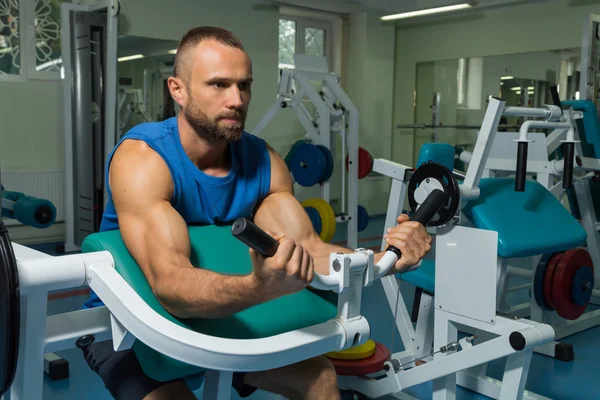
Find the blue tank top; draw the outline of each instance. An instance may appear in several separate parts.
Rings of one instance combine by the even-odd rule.
[[[227,176],[216,177],[205,174],[190,160],[181,144],[176,116],[161,122],[143,123],[133,128],[124,135],[108,157],[105,170],[106,184],[108,199],[101,223],[100,231],[114,230],[119,228],[118,220],[108,182],[108,170],[111,159],[119,145],[126,139],[142,140],[161,156],[170,170],[174,186],[174,190],[171,204],[189,225],[201,225],[232,222],[239,217],[250,217],[258,202],[268,194],[270,187],[271,168],[269,155],[265,141],[245,131],[240,141],[230,143],[231,167]],[[84,309],[104,305],[92,290],[89,300],[84,305]]]

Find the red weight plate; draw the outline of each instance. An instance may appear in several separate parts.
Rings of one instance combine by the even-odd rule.
[[[555,309],[552,296],[552,292],[554,275],[556,270],[556,266],[558,262],[565,253],[557,253],[553,256],[552,256],[548,263],[547,269],[544,276],[543,290],[544,292],[544,299],[549,308],[553,310]]]
[[[359,376],[371,374],[381,371],[384,367],[384,363],[389,360],[391,355],[389,350],[380,343],[376,343],[376,352],[370,357],[358,360],[350,360],[330,359],[335,368],[337,374],[344,376]]]
[[[557,264],[554,275],[552,288],[552,301],[559,316],[568,320],[574,320],[580,317],[586,310],[586,305],[580,306],[573,301],[572,294],[572,284],[573,278],[578,268],[582,266],[588,266],[593,267],[593,263],[590,254],[584,249],[579,248],[569,250],[562,256]]]
[[[358,152],[358,178],[363,179],[371,173],[373,166],[374,160],[371,154],[367,150],[362,147],[359,147]],[[349,162],[349,155],[347,155],[345,161],[346,165],[346,169],[348,172]]]

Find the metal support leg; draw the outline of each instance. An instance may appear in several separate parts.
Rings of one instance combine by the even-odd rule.
[[[434,317],[434,301],[433,297],[427,293],[423,292],[421,296],[416,326],[416,349],[415,347],[416,352],[415,357],[421,358],[431,353],[433,345]]]
[[[46,332],[47,292],[41,292],[21,297],[21,311],[22,315],[20,336],[19,355],[16,375],[10,391],[10,400],[19,400],[42,399],[43,388],[44,370],[45,336],[40,334],[40,332]]]
[[[458,333],[455,325],[448,320],[448,314],[447,312],[435,309],[435,316],[434,349],[440,348],[446,344],[457,340]],[[456,373],[453,373],[446,376],[433,380],[433,393],[432,400],[456,400]],[[439,353],[434,356],[434,361],[446,357],[446,354]]]
[[[524,395],[525,383],[526,385],[532,354],[530,350],[513,354],[507,357],[507,358],[499,400],[522,400]]]
[[[229,371],[218,371],[210,370],[206,372],[203,393],[203,399],[208,400],[229,400],[231,397],[231,393],[233,376],[233,372]]]

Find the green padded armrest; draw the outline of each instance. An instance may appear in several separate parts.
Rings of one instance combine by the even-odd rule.
[[[279,298],[247,309],[228,317],[217,319],[177,319],[165,310],[157,300],[141,270],[124,245],[120,232],[116,230],[92,234],[86,238],[82,245],[82,252],[90,252],[108,250],[114,258],[116,270],[147,303],[159,314],[175,323],[201,333],[224,338],[251,339],[267,337],[326,322],[337,315],[337,295],[332,292],[315,292],[306,290]],[[252,271],[252,266],[248,252],[248,247],[231,235],[231,226],[211,226],[189,227],[191,247],[191,261],[194,266],[225,274],[245,275]],[[133,348],[146,374],[155,380],[164,381],[194,375],[205,370],[180,362],[155,351],[136,339]]]

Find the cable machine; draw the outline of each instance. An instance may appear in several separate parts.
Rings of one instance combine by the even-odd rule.
[[[69,252],[78,250],[84,238],[90,234],[98,231],[107,196],[104,187],[104,169],[106,157],[116,144],[117,126],[117,60],[119,3],[115,0],[107,0],[103,3],[91,5],[65,3],[61,4],[62,45],[64,104],[66,215],[66,237],[64,248],[58,248],[59,252]]]

